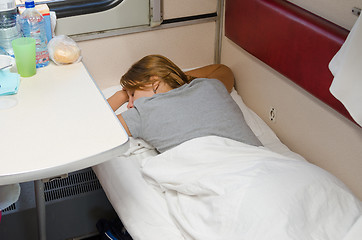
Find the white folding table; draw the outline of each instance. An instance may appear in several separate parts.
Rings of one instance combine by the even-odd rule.
[[[35,187],[38,213],[39,233],[39,239],[46,239],[45,205],[42,179],[54,177],[85,168],[101,163],[119,155],[128,148],[128,136],[104,97],[82,63],[60,66],[51,63],[48,67],[37,69],[36,75],[28,78],[21,78],[18,94],[9,96],[0,96],[0,101],[14,102],[14,106],[0,109],[0,185],[4,185],[29,181],[35,181]]]

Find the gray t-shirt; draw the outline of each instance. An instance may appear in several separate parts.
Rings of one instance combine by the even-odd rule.
[[[122,113],[122,115],[133,137],[137,138],[141,138],[153,146],[161,153],[186,141],[194,138],[212,135],[228,138],[256,146],[262,145],[246,123],[240,109],[221,82],[215,79],[198,78],[180,87],[164,93],[156,94],[151,97],[143,97],[134,101],[134,107]]]

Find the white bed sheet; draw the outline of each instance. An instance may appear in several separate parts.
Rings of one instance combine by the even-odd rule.
[[[204,233],[208,230],[199,231],[193,230],[182,225],[179,216],[175,213],[169,205],[170,201],[166,201],[165,194],[165,187],[159,188],[160,184],[152,185],[157,177],[145,179],[143,175],[147,169],[145,163],[151,159],[157,159],[155,150],[142,140],[130,138],[130,150],[125,154],[93,168],[105,191],[109,200],[134,240],[191,239],[226,239],[224,238],[211,238],[211,236],[194,234],[200,232]],[[243,112],[246,121],[253,131],[263,144],[265,148],[295,161],[307,164],[305,160],[299,155],[291,151],[283,144],[280,141],[271,129],[252,111],[244,104],[240,97],[234,89],[231,94]],[[338,184],[348,196],[350,202],[354,207],[349,220],[352,221],[343,227],[344,231],[351,225],[356,214],[360,214],[360,202],[354,198],[344,186],[343,184]],[[106,98],[110,97],[115,91],[120,90],[120,86],[116,86],[103,91]],[[278,239],[299,239],[290,237]],[[118,113],[126,109],[122,106]],[[263,239],[261,235],[259,238],[255,237],[252,239]],[[304,240],[309,238],[300,238]],[[296,219],[297,222],[302,220]]]

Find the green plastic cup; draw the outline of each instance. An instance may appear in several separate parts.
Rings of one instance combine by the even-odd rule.
[[[12,41],[12,45],[15,57],[16,64],[18,73],[19,73],[21,77],[30,77],[36,74],[36,56],[35,39],[28,37],[22,37]]]

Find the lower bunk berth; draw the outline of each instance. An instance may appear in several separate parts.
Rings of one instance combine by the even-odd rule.
[[[160,154],[151,146],[140,139],[130,138],[130,149],[123,155],[101,164],[93,168],[108,198],[127,230],[134,240],[168,240],[189,239],[197,240],[228,239],[250,239],[254,240],[273,239],[319,240],[324,239],[349,240],[362,235],[362,204],[340,180],[324,170],[308,162],[299,155],[291,151],[281,142],[270,128],[251,110],[243,102],[241,98],[234,89],[230,94],[242,111],[247,123],[264,146],[258,147],[215,136],[210,136],[193,139]],[[107,99],[122,87],[116,86],[102,91]],[[125,104],[116,113],[126,110]]]

